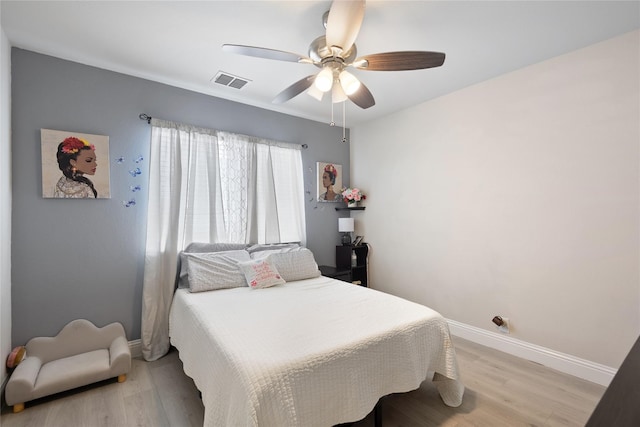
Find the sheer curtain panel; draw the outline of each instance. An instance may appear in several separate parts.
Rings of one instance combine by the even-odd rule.
[[[198,128],[152,118],[149,182],[149,198],[142,309],[142,352],[145,360],[157,360],[169,350],[168,317],[175,284],[177,260],[180,251],[190,242],[259,243],[300,242],[305,245],[304,187],[300,146],[208,129]]]

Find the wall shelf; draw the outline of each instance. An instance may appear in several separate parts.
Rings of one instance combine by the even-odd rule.
[[[336,207],[335,210],[338,211],[342,211],[346,210],[348,211],[361,210],[365,210],[365,207],[360,207],[360,206],[358,207]]]

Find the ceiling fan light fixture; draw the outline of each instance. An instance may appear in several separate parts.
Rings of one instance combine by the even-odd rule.
[[[311,85],[311,86],[307,92],[307,94],[319,101],[321,101],[323,97],[324,93],[325,92],[320,91],[315,85]]]
[[[351,95],[355,93],[360,87],[360,81],[353,75],[344,69],[340,74],[339,77],[340,84],[346,95]]]
[[[343,89],[341,84],[334,84],[332,88],[332,103],[338,103],[346,101],[348,99],[347,95]]]
[[[318,73],[315,79],[314,84],[315,87],[322,92],[328,92],[332,87],[334,78],[333,75],[333,71],[330,67],[325,67]]]

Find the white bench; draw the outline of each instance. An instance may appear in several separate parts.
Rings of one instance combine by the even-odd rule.
[[[116,322],[99,328],[83,318],[68,323],[56,337],[33,337],[26,345],[26,357],[15,369],[6,385],[5,398],[8,405],[13,406],[13,412],[23,411],[25,402],[118,376],[118,382],[124,382],[131,367],[131,355],[123,326]]]

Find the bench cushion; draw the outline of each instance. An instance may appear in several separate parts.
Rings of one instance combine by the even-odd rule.
[[[85,385],[104,380],[109,379],[110,375],[109,365],[109,350],[101,349],[65,358],[52,361],[42,366],[38,375],[32,395],[29,400],[68,390]]]

